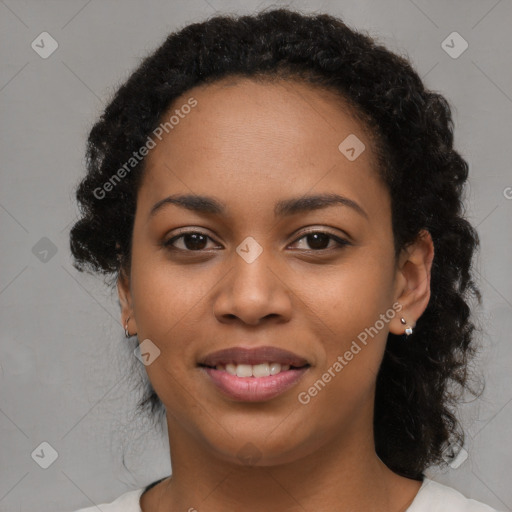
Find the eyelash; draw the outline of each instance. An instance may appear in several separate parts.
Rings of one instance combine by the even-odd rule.
[[[310,235],[317,234],[325,235],[336,242],[338,246],[333,248],[317,249],[310,249],[305,251],[308,252],[320,253],[344,248],[353,244],[344,239],[325,231],[315,230],[317,231],[311,231],[304,233],[292,243],[294,244]],[[200,231],[186,231],[177,235],[166,241],[164,241],[162,245],[167,249],[171,251],[177,251],[195,253],[199,253],[208,251],[204,249],[195,251],[193,250],[176,248],[172,244],[186,235],[193,234],[197,234],[202,235],[213,241],[213,239],[206,234]]]

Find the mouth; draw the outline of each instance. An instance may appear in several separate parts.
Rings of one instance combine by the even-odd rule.
[[[270,346],[253,348],[235,347],[218,351],[210,354],[198,362],[198,366],[221,393],[225,396],[235,400],[252,402],[269,400],[283,393],[295,385],[312,365],[306,359],[286,350]]]
[[[236,347],[232,347],[211,353],[199,361],[198,365],[204,367],[226,372],[239,377],[265,377],[278,374],[285,371],[302,369],[311,365],[309,361],[302,357],[290,351],[273,346],[252,347],[254,348]]]

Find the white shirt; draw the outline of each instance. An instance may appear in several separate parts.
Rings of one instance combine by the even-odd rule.
[[[500,512],[487,505],[475,500],[467,498],[459,492],[452,488],[436,482],[425,477],[421,486],[411,505],[407,508],[406,512]],[[140,497],[144,491],[145,487],[122,494],[114,501],[108,504],[101,504],[92,507],[80,509],[74,512],[142,512],[140,505]]]

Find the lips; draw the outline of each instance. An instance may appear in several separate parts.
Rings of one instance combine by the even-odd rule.
[[[309,366],[309,362],[304,358],[292,352],[272,346],[262,346],[253,348],[233,347],[217,351],[209,354],[199,361],[199,366],[204,366],[213,368],[219,365],[233,364],[237,365],[239,364],[256,365],[268,362],[280,363],[282,365],[290,365],[290,367],[298,368]]]

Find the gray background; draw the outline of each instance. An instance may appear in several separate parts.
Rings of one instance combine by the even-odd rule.
[[[0,301],[1,331],[0,362],[0,511],[67,511],[111,500],[129,489],[142,486],[170,472],[167,438],[131,416],[138,397],[125,373],[129,363],[115,295],[99,279],[77,272],[71,265],[67,234],[77,215],[73,190],[84,171],[84,151],[86,134],[117,86],[126,79],[142,57],[159,45],[170,31],[220,12],[251,12],[269,5],[288,5],[306,11],[318,10],[341,16],[350,26],[367,31],[396,52],[409,56],[428,87],[444,94],[453,106],[456,146],[471,165],[466,214],[480,232],[482,247],[477,262],[477,277],[485,299],[479,321],[485,332],[479,364],[487,383],[483,397],[462,407],[460,414],[468,433],[466,460],[456,468],[429,471],[428,475],[500,510],[512,510],[511,462],[512,390],[511,381],[512,283],[510,270],[512,203],[511,143],[512,97],[511,35],[512,5],[510,0],[433,1],[419,0],[357,0],[278,3],[232,0],[143,1],[85,0],[70,1],[0,0],[0,107],[1,114],[0,208],[1,250]],[[468,49],[456,59],[447,54],[440,44],[455,30],[468,42]],[[30,45],[45,30],[58,42],[58,49],[44,60]],[[46,470],[31,455],[43,441],[49,443],[59,456]],[[122,463],[121,450],[123,440],[129,449],[125,468]],[[46,458],[52,452],[43,446]]]

